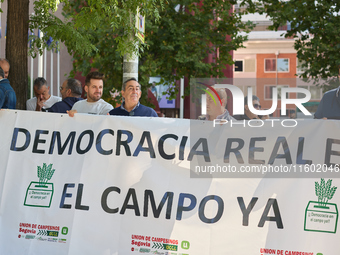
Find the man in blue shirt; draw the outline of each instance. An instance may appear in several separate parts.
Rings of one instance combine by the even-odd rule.
[[[139,100],[141,96],[141,87],[140,85],[135,78],[131,78],[123,83],[122,90],[121,92],[124,99],[124,101],[121,106],[118,107],[114,109],[109,112],[110,115],[131,116],[155,117],[158,117],[157,113],[151,108],[143,105],[139,103]]]
[[[323,96],[317,109],[317,110],[314,115],[314,118],[319,119],[340,119],[340,87],[338,87],[338,88],[327,91]]]
[[[16,101],[17,101],[15,92],[11,86],[8,79],[4,78],[5,76],[3,69],[0,66],[0,109],[16,109]]]
[[[62,101],[56,103],[51,107],[47,109],[48,112],[65,113],[67,112],[65,111],[71,110],[75,102],[82,100],[81,96],[82,92],[82,86],[80,81],[76,79],[70,78],[65,81],[64,82],[60,88],[60,92],[62,96]]]

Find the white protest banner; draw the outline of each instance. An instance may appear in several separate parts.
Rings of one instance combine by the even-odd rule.
[[[249,122],[217,124],[212,122],[158,118],[95,116],[78,114],[72,119],[68,115],[7,110],[0,113],[0,254],[99,254],[103,255],[120,254],[214,254],[260,255],[271,254],[294,255],[337,255],[340,249],[338,223],[339,186],[340,140],[338,121],[306,120],[294,122]]]

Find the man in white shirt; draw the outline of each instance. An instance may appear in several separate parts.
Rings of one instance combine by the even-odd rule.
[[[62,101],[61,97],[54,96],[49,94],[49,86],[47,86],[47,82],[43,77],[39,77],[34,80],[33,89],[35,96],[34,98],[27,100],[26,105],[26,109],[32,111],[46,111],[47,108],[49,108],[57,102]]]
[[[69,116],[73,117],[75,113],[82,113],[98,115],[105,115],[113,109],[113,106],[101,99],[103,91],[103,82],[104,76],[102,73],[95,71],[96,72],[91,72],[86,76],[84,89],[87,94],[87,99],[79,101],[75,103],[70,111],[68,111]]]

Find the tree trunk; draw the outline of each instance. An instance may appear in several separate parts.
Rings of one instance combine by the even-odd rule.
[[[26,105],[28,86],[28,38],[29,16],[29,0],[8,0],[7,26],[6,45],[6,57],[10,63],[9,80],[11,85],[16,93],[17,98],[17,102],[16,109],[26,109]]]

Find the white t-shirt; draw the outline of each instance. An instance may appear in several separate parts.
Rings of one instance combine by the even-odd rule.
[[[51,95],[49,99],[46,101],[45,102],[43,106],[44,109],[50,108],[52,106],[56,103],[62,100],[62,98],[60,97],[55,96]],[[37,98],[35,97],[26,101],[26,109],[31,111],[35,111],[37,103]]]
[[[98,115],[105,115],[114,108],[113,107],[113,106],[102,99],[99,100],[95,102],[87,102],[87,100],[82,100],[77,102],[73,105],[72,110],[77,110],[78,113],[82,113]]]

